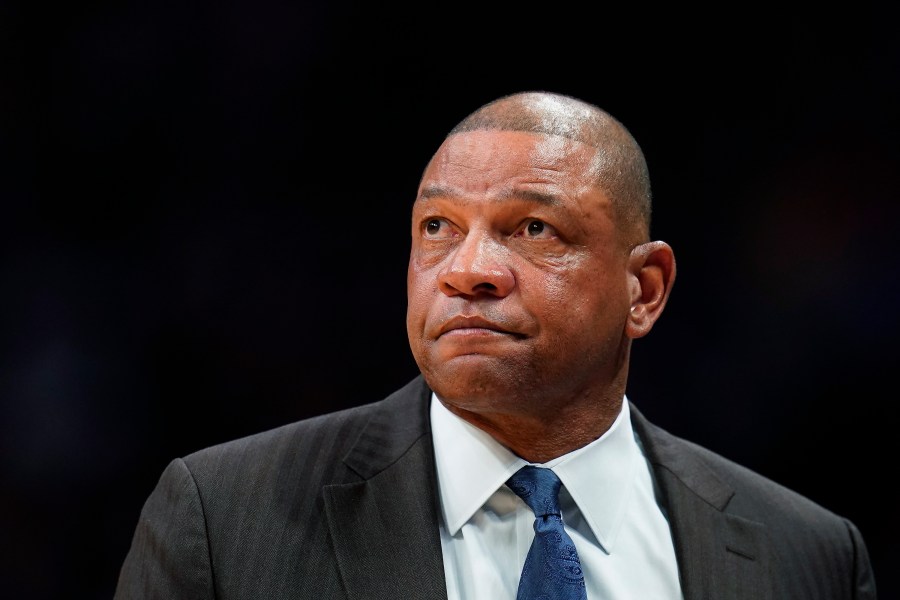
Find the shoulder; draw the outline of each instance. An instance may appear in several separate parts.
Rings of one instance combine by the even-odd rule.
[[[837,527],[846,534],[843,518],[814,500],[760,473],[695,443],[675,437],[676,443],[680,444],[685,450],[692,453],[719,478],[735,491],[728,504],[728,512],[763,521],[780,519],[810,528],[817,529],[829,524]]]
[[[664,472],[707,502],[726,512],[759,522],[767,522],[773,525],[823,530],[830,527],[843,536],[847,535],[848,521],[810,498],[750,468],[696,443],[677,436],[649,422],[640,412],[633,410],[635,428],[644,445],[647,456],[657,473]]]
[[[198,466],[206,463],[227,462],[253,462],[258,459],[270,462],[276,457],[289,453],[294,454],[306,447],[320,447],[323,442],[327,442],[329,453],[338,452],[353,441],[383,401],[382,400],[308,418],[197,450],[182,458],[190,466]]]
[[[354,407],[312,417],[201,449],[181,458],[188,470],[201,487],[205,484],[220,487],[229,482],[243,487],[251,479],[260,484],[270,480],[281,480],[288,478],[307,481],[313,478],[323,483],[339,483],[355,480],[354,474],[343,464],[343,460],[365,435],[367,429],[376,428],[387,438],[402,436],[409,424],[420,429],[427,429],[427,421],[410,417],[418,413],[427,414],[427,405],[420,406],[426,389],[420,376],[387,397]]]
[[[767,577],[777,589],[776,598],[874,598],[874,580],[863,536],[853,522],[792,489],[711,450],[674,435],[650,423],[637,411],[632,411],[632,422],[655,477],[661,505],[667,513],[674,535],[690,557],[704,557],[699,564],[715,554],[704,554],[714,547],[725,548],[738,555],[765,562],[768,572]]]

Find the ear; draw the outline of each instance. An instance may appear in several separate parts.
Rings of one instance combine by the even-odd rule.
[[[626,325],[626,333],[630,339],[640,338],[647,334],[660,316],[665,306],[675,279],[676,270],[673,250],[666,242],[654,241],[639,245],[632,250],[629,259],[628,271],[630,299],[630,311]]]

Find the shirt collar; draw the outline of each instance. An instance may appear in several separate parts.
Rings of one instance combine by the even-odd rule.
[[[445,526],[452,537],[519,468],[529,463],[516,455],[485,432],[452,413],[433,394],[430,411],[440,497]],[[568,491],[600,545],[609,553],[623,521],[629,499],[634,489],[634,479],[640,453],[632,429],[628,401],[625,397],[620,413],[610,428],[601,437],[587,445],[539,466],[552,468]]]
[[[487,433],[452,413],[432,394],[430,413],[438,479],[444,522],[450,535],[454,535],[507,479],[528,462],[513,453]]]

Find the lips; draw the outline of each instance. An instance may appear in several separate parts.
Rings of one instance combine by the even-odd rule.
[[[437,338],[451,331],[464,330],[485,330],[512,335],[516,337],[525,337],[525,335],[512,330],[477,315],[471,316],[458,315],[447,320],[439,328]]]

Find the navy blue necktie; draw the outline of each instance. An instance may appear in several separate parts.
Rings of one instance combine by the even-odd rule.
[[[580,562],[573,542],[564,529],[558,499],[561,482],[552,470],[533,466],[525,466],[507,481],[507,485],[532,509],[536,517],[534,524],[535,536],[525,561],[518,588],[517,600],[586,600],[585,584]]]

